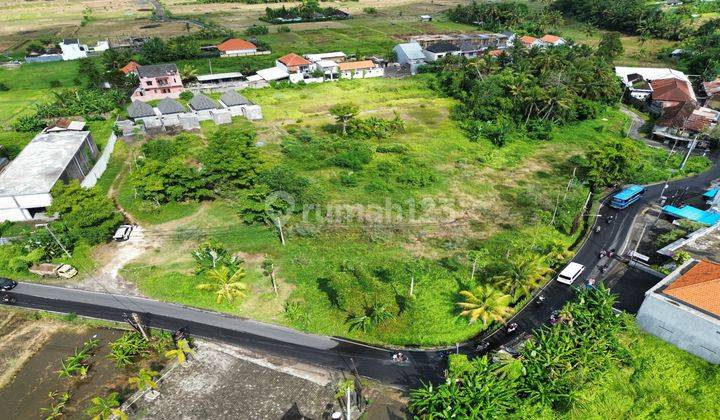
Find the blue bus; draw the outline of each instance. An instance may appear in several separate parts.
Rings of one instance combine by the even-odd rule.
[[[618,193],[613,196],[611,201],[610,206],[617,209],[624,209],[640,199],[640,198],[646,191],[645,187],[638,185],[630,185]]]

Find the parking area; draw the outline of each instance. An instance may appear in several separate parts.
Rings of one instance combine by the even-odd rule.
[[[618,263],[604,280],[605,286],[618,296],[618,300],[615,306],[618,309],[634,314],[638,311],[644,298],[645,292],[658,283],[661,279],[653,275],[635,268],[630,267],[623,263]]]

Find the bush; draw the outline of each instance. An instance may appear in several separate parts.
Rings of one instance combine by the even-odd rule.
[[[279,26],[277,30],[278,33],[287,33],[291,32],[291,30],[289,26],[282,25],[284,26]]]
[[[194,96],[194,94],[190,91],[182,91],[184,92],[180,93],[179,98],[184,101],[188,101],[192,99]]]
[[[377,9],[374,7],[365,7],[363,10],[364,13],[370,15],[376,15],[377,13]]]
[[[245,30],[245,35],[250,36],[265,35],[269,33],[269,30],[267,26],[263,25],[254,25]]]
[[[52,88],[58,88],[62,86],[61,82],[58,80],[57,80],[54,79],[49,81],[49,87]]]
[[[0,82],[0,91],[9,91],[10,89],[4,82]]]

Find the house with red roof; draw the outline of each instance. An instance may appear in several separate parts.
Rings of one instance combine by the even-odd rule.
[[[309,71],[311,65],[310,61],[303,57],[294,53],[290,53],[284,56],[283,56],[276,60],[276,66],[280,68],[290,74],[295,73],[304,73]]]
[[[525,35],[525,36],[520,37],[519,40],[522,45],[527,48],[538,47],[542,47],[543,45],[541,40],[537,38],[530,36]]]
[[[130,61],[130,62],[120,69],[120,71],[124,73],[126,75],[133,74],[137,75],[137,71],[140,66],[139,65],[139,64],[134,61]]]
[[[705,260],[700,261],[692,259],[678,267],[647,292],[637,315],[636,321],[643,330],[686,351],[715,364],[720,364],[720,264]]]
[[[669,78],[656,79],[649,82],[652,89],[651,99],[653,103],[661,109],[676,106],[685,102],[691,102],[695,103],[697,99],[691,85],[688,81],[674,77]]]
[[[566,41],[561,37],[555,35],[547,34],[540,38],[540,41],[546,45],[547,46],[558,46],[565,45]]]
[[[237,38],[230,38],[219,44],[217,48],[221,55],[221,57],[230,57],[245,56],[256,55],[258,52],[258,47],[254,44],[245,40]]]

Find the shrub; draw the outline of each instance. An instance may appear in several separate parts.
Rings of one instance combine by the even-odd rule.
[[[184,101],[188,101],[192,99],[194,95],[193,94],[191,91],[182,91],[184,92],[180,93],[179,98]]]
[[[282,25],[284,26],[279,26],[277,30],[278,33],[287,33],[291,32],[291,30],[289,26]]]
[[[0,82],[0,91],[9,91],[10,89],[4,82]]]
[[[263,25],[254,25],[245,30],[245,35],[250,36],[265,35],[269,33],[269,30],[267,26]]]

